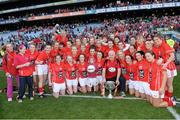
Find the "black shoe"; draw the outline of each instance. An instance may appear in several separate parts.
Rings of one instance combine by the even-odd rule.
[[[41,98],[45,98],[45,96],[46,95],[42,94],[38,96]]]

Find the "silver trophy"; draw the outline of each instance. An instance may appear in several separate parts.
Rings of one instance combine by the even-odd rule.
[[[112,91],[113,90],[114,90],[116,86],[115,87],[115,82],[113,81],[108,81],[105,83],[105,87],[108,91],[109,89],[109,95],[107,96],[110,100],[111,99],[113,98]]]

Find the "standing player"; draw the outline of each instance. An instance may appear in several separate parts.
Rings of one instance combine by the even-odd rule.
[[[48,66],[50,55],[51,47],[50,45],[46,45],[45,49],[43,50],[45,51],[40,52],[35,62],[37,66],[37,71],[39,79],[39,87],[38,89],[40,97],[43,98],[44,96],[44,89],[45,83],[47,79],[48,70]]]
[[[64,64],[65,63],[61,62],[61,57],[60,55],[56,55],[55,59],[56,62],[52,64],[50,69],[49,70],[51,74],[50,73],[49,82],[49,86],[52,86],[53,88],[53,95],[56,99],[57,97],[58,99],[59,95],[65,95],[65,91],[66,87],[65,82],[65,77]]]
[[[102,74],[104,62],[103,56],[103,52],[99,51],[97,53],[97,62],[96,60],[97,64],[97,68],[98,66],[97,70],[98,68],[97,73],[97,77],[96,78],[99,84],[100,84],[100,88],[101,96],[104,96],[105,94],[104,84],[105,82],[103,77]]]
[[[127,84],[129,79],[125,79],[127,78],[127,72],[126,67],[127,65],[125,61],[125,55],[123,51],[119,50],[117,53],[118,60],[120,61],[121,72],[120,81],[120,89],[121,93],[120,93],[122,97],[125,97],[126,96],[125,91],[127,90],[127,86],[128,84],[126,86],[126,82],[127,82]]]
[[[6,75],[7,81],[7,97],[9,102],[11,102],[13,97],[13,76],[16,79],[17,87],[19,87],[19,82],[18,71],[16,70],[16,66],[15,68],[13,61],[14,63],[14,57],[16,54],[16,53],[13,49],[13,48],[12,44],[7,44],[6,47],[6,52],[3,58],[2,65],[2,67]]]
[[[35,61],[37,58],[39,53],[38,52],[36,49],[36,48],[35,44],[30,44],[29,48],[30,49],[26,50],[26,56],[29,56],[30,59],[34,70],[33,71],[33,75],[34,89],[38,90],[37,89],[38,87],[37,78],[37,70],[35,68]]]

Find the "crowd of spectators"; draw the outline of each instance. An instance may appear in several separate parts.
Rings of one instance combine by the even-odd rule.
[[[21,19],[29,17],[38,16],[42,16],[50,14],[66,13],[71,12],[87,10],[92,10],[100,8],[119,7],[127,6],[132,5],[148,4],[157,3],[175,2],[178,2],[178,0],[136,0],[128,0],[130,1],[124,0],[116,0],[110,1],[106,0],[102,1],[102,0],[100,2],[95,0],[92,4],[90,4],[82,5],[82,7],[78,5],[72,5],[67,7],[65,6],[60,6],[52,7],[44,9],[33,10],[29,11],[25,11],[21,14],[13,15],[6,15],[0,18],[0,21],[9,20],[17,19]]]
[[[180,27],[179,20],[180,22],[180,16],[165,16],[161,17],[151,16],[147,18],[130,18],[125,20],[115,19],[116,18],[105,19],[101,21],[100,20],[95,24],[97,25],[92,26],[91,23],[87,24],[81,22],[77,23],[69,24],[59,24],[59,28],[58,26],[59,31],[63,30],[66,32],[68,39],[73,40],[76,38],[84,39],[82,38],[87,37],[95,36],[96,38],[100,38],[114,36],[118,36],[121,40],[129,42],[130,38],[131,38],[141,33],[150,40],[153,35],[151,34],[159,28],[166,30],[173,31],[178,31]],[[37,38],[42,40],[45,42],[52,42],[52,38],[53,34],[52,35],[53,29],[54,24],[52,24],[48,26],[41,26],[25,27],[20,29],[16,31],[16,34],[11,34],[10,30],[8,38],[4,39],[2,34],[0,39],[1,43],[5,42],[6,41],[11,42],[18,45],[22,43],[26,44],[30,41]]]

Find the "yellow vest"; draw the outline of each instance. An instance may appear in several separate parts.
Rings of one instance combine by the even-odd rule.
[[[167,39],[169,40],[166,40],[167,44],[171,47],[173,48],[175,43],[175,41],[171,39]]]

